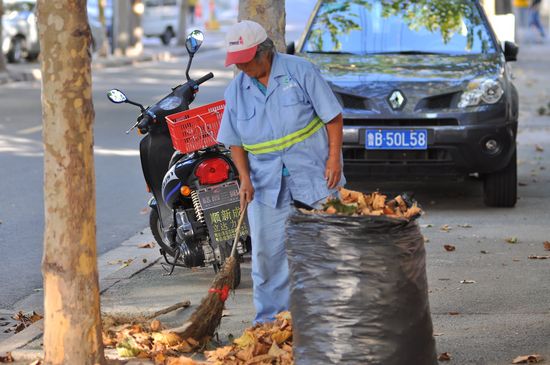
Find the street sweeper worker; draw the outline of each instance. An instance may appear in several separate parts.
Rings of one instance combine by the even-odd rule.
[[[314,65],[302,58],[277,52],[272,41],[259,23],[244,20],[229,28],[226,37],[227,52],[225,66],[234,65],[241,71],[224,91],[226,104],[217,140],[230,148],[232,158],[239,172],[241,208],[248,202],[248,214],[252,243],[252,263],[253,297],[256,313],[254,324],[273,320],[276,313],[289,309],[289,272],[285,244],[285,223],[292,209],[293,199],[317,207],[329,196],[335,193],[338,186],[346,183],[342,171],[342,147],[343,122],[340,105],[329,86]]]

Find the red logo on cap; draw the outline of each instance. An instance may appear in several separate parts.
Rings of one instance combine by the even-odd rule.
[[[238,40],[239,41],[230,41],[229,43],[230,47],[232,45],[240,45],[244,44],[244,42],[242,36],[240,36]]]

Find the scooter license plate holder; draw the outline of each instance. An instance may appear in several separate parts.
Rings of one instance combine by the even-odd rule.
[[[198,196],[204,215],[210,238],[212,243],[232,243],[234,239],[237,226],[240,214],[239,186],[236,180],[220,184],[206,187],[198,190]],[[249,235],[249,226],[246,216],[241,229],[240,235],[244,238]]]

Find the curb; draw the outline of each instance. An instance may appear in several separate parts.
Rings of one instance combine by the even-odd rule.
[[[158,245],[151,249],[139,248],[137,244],[155,240],[147,228],[142,231],[123,242],[116,248],[105,253],[98,257],[98,269],[100,278],[99,283],[100,295],[122,280],[126,280],[143,271],[155,264],[162,258],[158,252]],[[44,329],[43,319],[34,323],[20,332],[1,342],[0,343],[0,354],[11,352],[16,361],[36,360],[38,358],[43,358],[43,350],[24,349],[25,346],[41,337]],[[128,265],[124,264],[120,267],[112,267],[122,260],[128,260],[132,260]],[[138,362],[134,364],[150,364],[145,362]]]

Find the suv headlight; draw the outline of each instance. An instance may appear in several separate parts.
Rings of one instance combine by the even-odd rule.
[[[471,106],[476,106],[483,103],[488,104],[494,104],[499,101],[504,93],[504,89],[500,80],[490,79],[477,79],[471,81],[468,86],[467,90],[464,91],[458,104],[458,108],[465,108]]]

